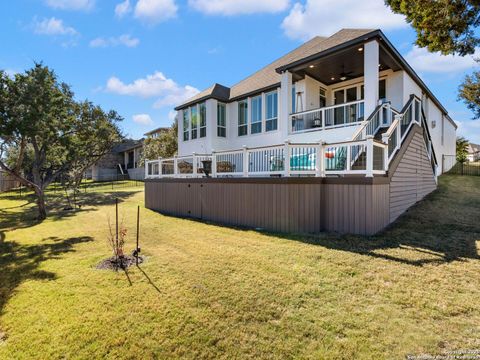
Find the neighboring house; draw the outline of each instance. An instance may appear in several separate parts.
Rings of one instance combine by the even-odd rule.
[[[472,143],[469,143],[468,147],[467,148],[467,154],[468,152],[467,159],[468,161],[473,162],[480,161],[480,145]]]
[[[329,37],[316,37],[231,87],[215,84],[177,107],[179,123],[178,136],[178,157],[147,162],[146,206],[150,208],[172,214],[278,231],[310,232],[333,231],[372,234],[386,226],[417,201],[436,188],[437,176],[447,170],[442,162],[445,155],[455,155],[456,126],[444,107],[380,30],[343,29]],[[205,179],[203,173],[211,167],[211,179]]]
[[[171,128],[165,127],[160,127],[143,134],[148,138],[157,138],[159,137],[161,133],[166,132]]]
[[[139,163],[142,153],[143,139],[139,140],[126,140],[113,146],[112,150],[101,158],[101,159],[86,172],[88,178],[91,178],[95,181],[109,181],[118,178],[128,178],[132,179],[143,180],[145,172],[143,167],[139,167]]]

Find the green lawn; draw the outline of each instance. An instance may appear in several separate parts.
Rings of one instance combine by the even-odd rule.
[[[0,197],[0,359],[129,358],[223,358],[404,359],[406,354],[435,353],[458,349],[480,349],[480,177],[443,176],[437,191],[410,211],[392,227],[377,237],[323,235],[312,237],[278,235],[234,229],[164,216],[145,209],[141,211],[141,247],[148,260],[140,267],[117,273],[95,269],[95,265],[110,254],[106,241],[108,215],[113,216],[113,201],[116,196],[122,199],[120,207],[130,231],[128,251],[134,248],[134,218],[137,204],[143,205],[143,188],[122,188],[117,191],[105,187],[82,195],[83,204],[81,211],[64,213],[57,203],[49,219],[38,225],[34,220],[35,213],[31,199],[13,195]]]

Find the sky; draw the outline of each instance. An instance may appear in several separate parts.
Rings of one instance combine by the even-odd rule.
[[[87,99],[102,106],[105,110],[114,109],[124,117],[122,128],[128,137],[139,138],[153,128],[170,125],[175,115],[173,107],[214,83],[230,86],[298,46],[315,35],[328,36],[343,28],[380,28],[413,67],[445,107],[459,126],[458,133],[480,144],[480,121],[471,119],[473,115],[462,102],[457,101],[458,86],[466,74],[471,73],[476,65],[472,57],[442,56],[414,46],[415,33],[400,15],[393,14],[384,4],[383,0],[160,0],[17,0],[0,2],[0,13],[4,14],[0,27],[0,68],[12,74],[31,68],[35,62],[42,62],[55,70],[61,80],[69,84],[79,100]]]

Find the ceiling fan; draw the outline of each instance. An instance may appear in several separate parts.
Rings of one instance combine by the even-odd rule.
[[[343,81],[353,78],[354,77],[350,74],[353,74],[353,71],[345,72],[345,66],[343,63],[342,68],[343,69],[342,73],[339,74],[339,78],[342,82]]]

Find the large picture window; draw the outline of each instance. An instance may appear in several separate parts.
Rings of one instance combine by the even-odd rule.
[[[189,108],[187,108],[183,110],[183,139],[184,141],[188,141],[189,139],[189,130],[190,120],[189,116],[190,112],[189,113]]]
[[[265,94],[266,102],[266,131],[270,131],[277,130],[278,126],[278,95],[276,91]]]
[[[204,102],[199,104],[200,116],[200,138],[206,137],[206,103]]]
[[[217,106],[217,136],[220,137],[226,137],[226,105],[222,103],[218,103]]]
[[[251,99],[251,134],[261,133],[262,129],[262,98],[261,96],[257,96]]]
[[[247,100],[243,100],[238,103],[238,136],[242,136],[247,135],[248,131],[248,105]]]
[[[194,107],[191,107],[191,139],[196,139],[198,134],[198,111],[196,106],[192,106]]]

